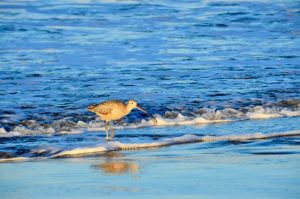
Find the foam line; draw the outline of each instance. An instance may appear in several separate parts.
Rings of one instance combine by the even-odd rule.
[[[30,158],[24,157],[14,157],[10,158],[4,158],[0,159],[0,163],[11,162],[17,162],[26,161],[30,160]]]
[[[192,114],[194,116],[185,116],[180,113],[170,112],[167,111],[164,116],[157,114],[155,116],[157,122],[156,126],[164,127],[162,126],[192,125],[232,122],[246,120],[267,119],[283,117],[293,117],[300,116],[300,103],[298,107],[290,109],[278,106],[270,108],[260,106],[250,107],[242,109],[225,108],[221,110],[218,110],[203,108],[197,112],[197,111]],[[22,136],[26,135],[45,134],[49,135],[58,134],[76,134],[83,133],[87,131],[104,131],[103,121],[96,119],[88,122],[78,121],[77,123],[63,119],[56,121],[52,124],[46,126],[35,120],[28,120],[21,124],[17,124],[11,131],[7,131],[2,127],[0,130],[0,137]],[[141,121],[133,123],[124,123],[117,125],[113,125],[113,129],[130,129],[154,126],[152,121],[141,120]]]
[[[135,150],[140,149],[160,147],[167,146],[182,144],[194,143],[201,142],[206,142],[227,141],[225,140],[232,141],[242,141],[260,139],[269,139],[278,137],[295,136],[300,136],[300,130],[296,131],[292,131],[276,133],[266,134],[259,133],[251,134],[234,135],[214,136],[198,136],[191,134],[187,134],[179,137],[163,139],[162,141],[145,143],[136,143],[128,144],[115,141],[113,142],[109,142],[103,145],[95,147],[78,148],[70,150],[62,151],[50,157],[52,158],[56,158],[74,156],[80,156],[93,154],[102,153],[110,151],[127,150]]]

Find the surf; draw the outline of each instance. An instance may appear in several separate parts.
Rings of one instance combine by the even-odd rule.
[[[0,158],[0,162],[12,162],[27,161],[60,158],[85,157],[93,155],[101,154],[114,151],[137,150],[145,149],[158,148],[176,145],[181,145],[195,143],[221,142],[222,141],[241,141],[262,140],[266,140],[283,137],[291,137],[300,136],[300,130],[295,130],[293,131],[280,132],[270,133],[251,133],[235,135],[203,135],[203,136],[192,134],[185,134],[180,136],[168,138],[163,138],[156,141],[153,141],[141,143],[129,143],[117,141],[112,141],[100,144],[95,146],[77,147],[70,149],[63,149],[47,148],[36,150],[30,150],[33,152],[34,156],[30,157],[30,153],[28,157],[21,156],[19,157],[6,157]],[[42,154],[49,154],[45,156]]]
[[[256,120],[286,117],[300,117],[300,104],[296,103],[291,106],[287,106],[286,104],[274,103],[276,104],[261,106],[253,106],[238,108],[230,108],[216,109],[207,107],[185,113],[173,111],[167,111],[163,114],[154,114],[154,115],[158,123],[154,125],[151,121],[144,119],[133,122],[129,122],[125,121],[117,122],[113,125],[113,129],[132,129],[148,127],[158,127],[179,126],[198,125],[233,122],[248,120]],[[0,128],[0,137],[35,135],[39,134],[54,135],[75,134],[79,134],[88,131],[105,131],[104,122],[97,118],[87,121],[78,120],[77,122],[71,121],[67,118],[64,118],[45,125],[43,121],[39,121],[32,119],[23,121],[20,123],[16,123],[14,127],[10,130],[6,130],[4,127]]]

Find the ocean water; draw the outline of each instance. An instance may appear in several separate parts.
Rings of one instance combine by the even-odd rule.
[[[0,163],[0,169],[5,171],[24,166],[55,165],[67,160],[85,161],[92,166],[97,159],[107,160],[107,154],[122,154],[121,163],[112,166],[110,161],[99,167],[103,175],[115,167],[120,168],[116,173],[136,173],[138,166],[125,159],[133,156],[133,162],[144,164],[159,155],[163,171],[167,171],[169,157],[173,157],[179,165],[183,156],[198,159],[202,155],[209,162],[216,164],[215,155],[231,161],[232,155],[241,163],[241,168],[259,171],[262,165],[265,173],[269,166],[279,162],[279,170],[266,174],[266,181],[270,183],[275,179],[282,181],[282,186],[267,187],[273,194],[269,195],[264,192],[260,197],[269,198],[288,196],[293,199],[299,193],[300,177],[293,165],[300,164],[300,36],[300,0],[204,0],[200,1],[96,0],[73,0],[55,1],[23,0],[14,1],[2,0],[0,4]],[[105,142],[104,122],[86,109],[88,105],[101,102],[110,99],[128,100],[134,99],[158,120],[155,126],[144,113],[135,111],[120,121],[114,122],[113,126],[117,132],[113,142]],[[145,187],[103,187],[102,194],[111,189],[133,192],[143,192]],[[0,192],[6,191],[8,199],[20,185],[12,184],[8,186],[0,180]],[[249,190],[262,191],[255,186],[255,177],[264,178],[255,172],[244,195],[252,199]],[[177,167],[179,173],[184,166],[195,168],[192,161]],[[210,165],[196,160],[194,164],[202,164],[202,170]],[[226,197],[235,196],[232,187],[226,187],[230,192]],[[212,188],[206,190],[204,197],[214,192]],[[163,186],[168,183],[160,180],[156,186]],[[228,172],[230,164],[226,162],[224,171]],[[179,184],[169,187],[180,191]],[[212,177],[205,175],[212,182],[217,180]],[[9,181],[12,176],[2,176]],[[190,149],[195,156],[188,156]],[[263,160],[257,165],[255,159]],[[250,162],[251,167],[242,165]],[[236,163],[231,168],[238,168]],[[171,174],[165,176],[172,179]],[[289,169],[289,174],[283,168]],[[145,160],[140,157],[150,158]]]

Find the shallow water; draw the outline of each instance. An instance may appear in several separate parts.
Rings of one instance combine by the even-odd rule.
[[[0,186],[3,198],[96,198],[100,196],[107,198],[152,198],[157,195],[167,198],[197,198],[201,197],[208,198],[241,198],[273,198],[299,198],[299,153],[294,154],[276,153],[261,154],[241,153],[245,148],[268,148],[274,151],[275,146],[264,146],[263,141],[259,147],[251,146],[251,143],[246,143],[226,145],[216,147],[212,145],[209,149],[201,147],[197,144],[185,145],[149,150],[114,152],[88,158],[55,159],[55,160],[0,164],[1,176]],[[18,171],[17,175],[10,174]]]
[[[191,1],[186,2],[176,1],[69,1],[1,1],[0,6],[0,70],[0,101],[1,125],[8,131],[13,131],[15,127],[20,125],[26,126],[26,121],[32,119],[38,121],[40,125],[53,127],[48,132],[67,130],[79,121],[88,122],[96,118],[85,109],[89,104],[111,99],[135,99],[150,112],[162,115],[167,111],[181,112],[186,115],[192,115],[203,107],[217,109],[228,107],[239,109],[250,106],[265,105],[295,98],[299,99],[300,78],[299,35],[299,1]],[[139,121],[143,115],[136,111],[128,121]]]
[[[300,18],[299,1],[292,0],[200,1],[146,1],[90,0],[40,1],[31,0],[17,1],[2,0],[0,4],[0,165],[1,172],[0,192],[7,198],[74,197],[91,197],[102,195],[112,198],[127,195],[131,197],[144,197],[148,194],[162,194],[167,198],[196,197],[215,198],[221,195],[225,198],[254,198],[256,193],[261,198],[298,198],[299,182],[300,127],[300,63],[299,50]],[[87,105],[111,99],[127,100],[132,98],[157,118],[158,123],[155,127],[143,113],[135,111],[121,121],[115,122],[116,134],[114,142],[105,143],[103,122],[87,111]],[[39,190],[34,189],[39,175],[44,176],[44,183]],[[16,170],[21,172],[19,176],[11,175]],[[76,186],[70,184],[76,180]]]

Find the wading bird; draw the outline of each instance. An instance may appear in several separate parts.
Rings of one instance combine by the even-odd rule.
[[[139,106],[135,100],[129,100],[127,104],[121,101],[115,100],[110,100],[97,104],[89,105],[88,107],[88,111],[96,113],[101,119],[105,121],[106,140],[112,140],[113,136],[113,134],[109,138],[108,134],[109,128],[109,122],[111,121],[118,120],[129,114],[132,110],[132,109],[136,108],[145,113],[153,119],[154,124],[157,124],[157,120],[151,115],[144,110],[144,109]]]

